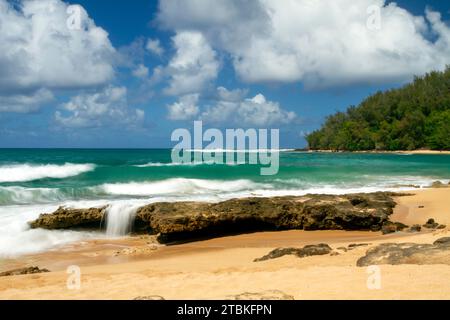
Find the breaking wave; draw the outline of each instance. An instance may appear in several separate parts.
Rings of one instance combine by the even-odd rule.
[[[22,182],[38,180],[46,178],[61,179],[78,175],[95,169],[95,165],[91,164],[79,164],[65,163],[67,164],[59,165],[50,164],[42,165],[27,164],[7,165],[0,166],[0,183],[9,182]]]
[[[137,182],[110,184],[105,184],[99,187],[107,194],[119,195],[138,196],[166,195],[175,194],[193,194],[191,195],[201,194],[227,192],[234,192],[247,190],[251,190],[267,186],[266,185],[243,179],[230,181],[194,179],[174,178],[170,179],[152,182]]]

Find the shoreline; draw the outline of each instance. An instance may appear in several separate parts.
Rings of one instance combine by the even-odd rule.
[[[407,151],[409,150],[387,151],[379,151],[375,150],[359,151],[350,151],[328,150],[311,150],[295,149],[295,152],[316,153],[337,153],[370,154],[396,154],[409,155],[407,154],[416,155],[450,155],[450,150],[441,150],[443,151],[435,150],[415,150]]]
[[[425,265],[380,265],[383,286],[380,290],[368,290],[367,285],[367,268],[356,267],[356,262],[369,249],[381,243],[431,243],[439,238],[450,236],[449,228],[442,230],[425,230],[419,233],[401,232],[383,236],[380,232],[358,231],[292,231],[258,232],[217,238],[172,246],[159,246],[149,237],[133,237],[111,240],[94,240],[74,244],[40,254],[26,256],[15,260],[16,266],[33,264],[54,272],[41,274],[0,277],[0,299],[133,299],[137,297],[158,295],[168,299],[223,299],[246,292],[261,293],[272,290],[278,290],[297,299],[450,299],[450,265],[437,264]],[[391,220],[410,223],[423,223],[431,217],[442,223],[450,225],[450,188],[413,191],[411,196],[396,198],[397,205]],[[298,247],[326,242],[338,254],[300,258],[289,256],[258,263],[252,261],[279,247]],[[66,285],[67,275],[64,268],[72,264],[80,265],[82,273],[82,285],[80,290],[67,290]],[[353,244],[369,244],[345,252],[338,249]]]

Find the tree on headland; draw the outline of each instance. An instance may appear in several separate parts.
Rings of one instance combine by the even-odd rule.
[[[415,77],[413,82],[398,89],[389,90],[385,92],[378,92],[364,100],[358,107],[352,106],[348,108],[346,112],[340,112],[327,118],[322,128],[313,132],[306,137],[311,150],[361,151],[370,150],[384,150],[388,151],[425,149],[440,150],[450,150],[450,66],[447,66],[446,70],[442,72],[433,71],[422,77]]]

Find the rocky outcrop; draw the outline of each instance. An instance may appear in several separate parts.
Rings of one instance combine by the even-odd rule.
[[[447,184],[445,184],[440,181],[434,181],[431,185],[430,187],[433,188],[446,188],[450,187],[450,182]]]
[[[54,213],[40,215],[38,219],[30,223],[31,228],[56,229],[100,229],[106,211],[106,207],[101,208],[79,209],[68,209],[60,206]]]
[[[434,219],[430,218],[423,226],[424,228],[431,229],[444,229],[447,227],[444,225],[442,225],[436,222]]]
[[[433,244],[426,244],[404,243],[397,244],[393,243],[382,244],[376,247],[369,249],[364,257],[360,258],[357,262],[357,266],[361,267],[365,266],[386,264],[390,265],[411,264],[423,265],[440,264],[445,264],[450,265],[450,237],[437,239]]]
[[[406,231],[412,233],[418,232],[421,232],[422,228],[420,225],[417,224],[412,226]]]
[[[395,222],[387,221],[383,223],[381,230],[383,235],[397,232],[402,231],[407,228],[408,228],[408,226],[402,223],[398,222]]]
[[[348,246],[348,250],[352,250],[360,247],[365,247],[371,245],[367,243],[362,243],[360,244],[349,244]]]
[[[50,271],[44,268],[45,269],[41,269],[38,267],[33,266],[35,267],[29,267],[17,269],[12,270],[0,273],[0,277],[11,276],[24,275],[31,274],[46,273],[50,272]]]
[[[284,230],[292,229],[315,230],[369,230],[378,231],[389,218],[393,211],[395,204],[389,193],[372,193],[374,194],[334,195],[309,195],[301,197],[283,197],[234,199],[214,204],[197,202],[155,203],[142,207],[137,210],[133,228],[134,232],[147,232],[153,234],[158,234],[158,241],[162,243],[191,240],[201,238],[257,231]],[[33,228],[59,229],[80,228],[88,228],[99,229],[104,218],[106,208],[78,209],[59,208],[55,213],[42,215],[29,225]]]
[[[249,292],[231,296],[227,296],[226,300],[266,300],[270,301],[273,300],[295,300],[293,296],[287,294],[279,290],[267,290],[269,291],[265,291],[256,293],[251,293]]]
[[[433,244],[438,246],[445,247],[450,247],[450,237],[443,237],[445,238],[441,238],[435,241]]]
[[[279,258],[286,255],[294,255],[300,258],[311,256],[320,255],[325,255],[331,253],[332,249],[329,245],[325,244],[320,244],[316,245],[308,245],[301,248],[279,248],[274,250],[270,252],[266,255],[260,258],[254,260],[254,262],[259,262]]]

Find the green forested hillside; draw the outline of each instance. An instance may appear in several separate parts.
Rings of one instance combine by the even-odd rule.
[[[354,151],[367,150],[411,150],[425,148],[437,150],[450,150],[450,66],[443,72],[432,72],[422,77],[416,77],[413,82],[399,89],[376,93],[365,100],[358,107],[352,106],[345,112],[340,112],[327,118],[323,127],[307,136],[310,149],[315,150],[321,149]]]

